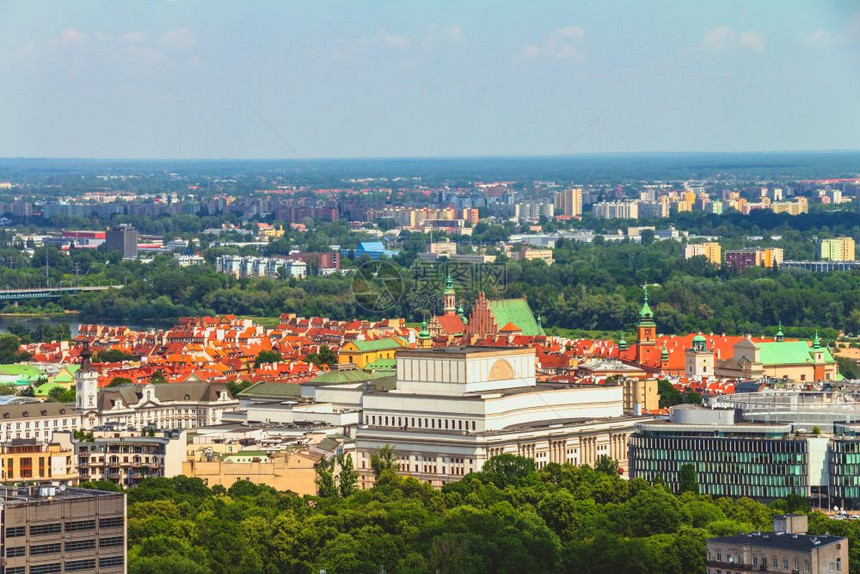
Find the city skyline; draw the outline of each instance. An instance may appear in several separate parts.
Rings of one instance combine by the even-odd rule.
[[[0,9],[0,71],[7,80],[0,105],[16,112],[0,118],[0,157],[186,158],[307,158],[549,156],[606,153],[701,151],[739,152],[856,149],[860,115],[851,97],[860,89],[860,6],[852,2],[793,2],[788,10],[772,3],[703,5],[617,2],[612,7],[544,2],[538,11],[524,4],[500,8],[485,2],[425,6],[276,3],[246,5],[167,1],[109,6],[99,1],[76,4],[6,2]]]

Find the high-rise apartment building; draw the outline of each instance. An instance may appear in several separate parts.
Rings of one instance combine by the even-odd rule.
[[[820,246],[820,259],[827,261],[851,261],[855,260],[855,240],[851,237],[837,237],[839,238],[826,239],[822,240]]]
[[[621,201],[617,202],[601,202],[593,204],[593,213],[595,217],[605,219],[638,219],[639,215],[639,203],[634,201]]]
[[[685,260],[697,256],[704,256],[708,261],[717,266],[720,266],[722,262],[722,253],[720,244],[715,242],[707,242],[700,244],[689,244],[685,246],[684,251]]]
[[[582,216],[582,202],[583,192],[582,188],[577,187],[564,190],[555,194],[555,214],[573,218],[578,218]]]
[[[99,491],[50,486],[24,486],[20,487],[0,487],[0,527],[3,535],[0,539],[0,552],[3,558],[2,571],[6,574],[49,574],[67,572],[82,572],[104,574],[123,574],[126,570],[126,499],[123,493]]]
[[[783,248],[760,248],[756,247],[736,250],[726,250],[725,255],[726,267],[739,272],[749,267],[757,266],[767,268],[779,267],[783,261]]]
[[[133,226],[126,224],[122,224],[117,227],[108,229],[106,233],[106,245],[108,251],[119,251],[124,259],[133,259],[137,257],[138,251],[138,232]]]

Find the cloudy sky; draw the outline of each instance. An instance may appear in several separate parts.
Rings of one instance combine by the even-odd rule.
[[[568,152],[805,150],[860,149],[860,2],[847,0],[719,2],[497,0],[245,2],[177,0],[67,2],[0,0],[0,157],[274,158],[294,155],[268,124],[303,157],[558,155],[586,126],[599,119]]]

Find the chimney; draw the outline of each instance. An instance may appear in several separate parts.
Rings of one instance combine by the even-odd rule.
[[[807,515],[801,514],[787,514],[774,517],[773,524],[775,533],[794,534],[798,534],[805,535],[808,530],[808,519]]]

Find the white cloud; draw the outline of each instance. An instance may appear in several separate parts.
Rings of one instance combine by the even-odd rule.
[[[531,44],[524,47],[520,53],[514,55],[514,60],[521,61],[529,61],[543,58],[574,61],[578,62],[584,60],[583,46],[585,35],[584,30],[578,26],[566,26],[553,31],[539,44]]]
[[[726,48],[733,43],[735,39],[735,35],[731,28],[727,26],[719,26],[706,32],[703,39],[703,44],[708,48],[714,50],[721,50]]]
[[[183,49],[195,47],[197,43],[196,37],[193,30],[187,26],[183,26],[165,32],[160,36],[158,40],[160,44],[168,48]]]
[[[73,27],[63,29],[57,37],[57,39],[60,43],[65,45],[82,42],[86,39],[86,35],[77,28]]]
[[[745,31],[740,34],[740,42],[743,47],[758,52],[764,51],[766,47],[766,42],[763,36],[759,33],[750,29],[749,31]]]
[[[719,26],[707,31],[702,38],[702,45],[709,50],[714,51],[721,51],[738,48],[742,48],[750,51],[761,52],[766,49],[766,39],[760,32],[753,30],[747,30],[736,33],[730,26]]]
[[[408,47],[410,43],[409,37],[383,32],[380,36],[380,40],[384,46],[395,49],[402,49]]]

